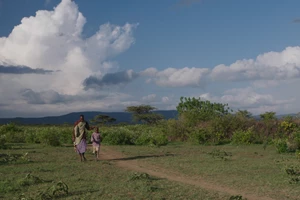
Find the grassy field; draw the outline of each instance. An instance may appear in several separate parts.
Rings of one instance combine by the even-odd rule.
[[[228,199],[229,196],[212,191],[207,191],[197,187],[169,181],[168,180],[150,176],[142,173],[138,173],[116,166],[114,161],[101,161],[97,162],[93,160],[93,156],[90,151],[87,154],[88,161],[81,163],[71,147],[51,147],[39,145],[15,144],[12,149],[0,150],[0,173],[1,177],[0,182],[0,199],[30,199]],[[63,184],[59,185],[60,181],[68,186],[67,190]],[[142,152],[148,149],[141,148]],[[54,196],[53,191],[58,191]]]
[[[51,147],[38,144],[14,144],[11,149],[0,150],[0,199],[39,199],[227,199],[239,193],[232,194],[232,191],[242,191],[247,194],[251,194],[261,197],[269,197],[273,199],[299,199],[300,191],[297,179],[291,184],[292,177],[287,174],[286,169],[299,175],[297,169],[293,170],[292,166],[299,166],[299,161],[294,154],[278,154],[272,145],[264,149],[262,145],[236,146],[229,145],[217,146],[203,146],[184,143],[172,143],[166,146],[157,147],[141,146],[103,146],[102,154],[103,156],[110,150],[124,154],[128,161],[134,160],[144,167],[154,166],[162,173],[184,175],[187,180],[201,180],[217,188],[214,190],[210,190],[182,182],[171,181],[164,178],[152,176],[146,173],[136,172],[119,166],[116,159],[103,159],[97,162],[94,160],[90,150],[87,154],[88,161],[80,163],[76,154],[71,146],[57,147]],[[170,156],[150,156],[152,155],[172,155]],[[53,194],[54,190],[58,193]]]
[[[299,199],[300,193],[299,186],[299,168],[292,168],[300,165],[299,161],[294,153],[288,154],[278,154],[274,147],[270,146],[264,149],[262,145],[238,146],[227,145],[219,146],[208,146],[190,145],[182,143],[175,143],[170,145],[157,148],[153,148],[142,146],[122,146],[116,147],[117,150],[129,156],[137,156],[153,154],[166,154],[171,153],[175,156],[157,157],[148,157],[142,160],[145,164],[155,165],[162,169],[167,169],[191,177],[196,180],[199,178],[217,186],[219,185],[259,196],[263,196],[270,197],[274,199]],[[294,174],[293,176],[288,175],[286,171],[289,168]]]

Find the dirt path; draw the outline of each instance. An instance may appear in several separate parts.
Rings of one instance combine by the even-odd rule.
[[[197,179],[173,172],[168,169],[160,168],[156,166],[152,166],[148,164],[144,164],[136,159],[131,159],[125,156],[120,152],[118,152],[109,147],[103,146],[100,155],[102,160],[111,161],[115,162],[117,166],[126,169],[144,173],[148,173],[148,174],[156,177],[163,178],[170,180],[199,187],[205,189],[218,192],[225,193],[231,195],[241,195],[249,200],[270,200],[273,198],[257,196],[255,194],[251,194],[246,192],[233,189],[213,183],[210,183],[200,178]]]

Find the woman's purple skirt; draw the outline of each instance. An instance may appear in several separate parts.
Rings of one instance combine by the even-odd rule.
[[[87,147],[86,140],[84,139],[82,139],[78,145],[76,147],[77,153],[85,153]]]

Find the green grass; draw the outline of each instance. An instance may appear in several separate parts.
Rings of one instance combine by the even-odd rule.
[[[290,154],[278,154],[273,146],[268,146],[265,151],[262,145],[238,146],[227,145],[219,146],[206,146],[192,145],[180,143],[176,143],[169,145],[160,147],[160,148],[140,146],[119,146],[115,148],[129,156],[137,156],[155,154],[174,154],[174,156],[154,157],[148,157],[142,160],[145,164],[150,164],[195,178],[199,177],[210,183],[223,186],[230,188],[247,192],[260,196],[267,196],[276,199],[297,199],[300,195],[300,183],[296,184],[290,184],[291,177],[287,175],[285,169],[290,166],[299,166],[300,162],[296,157],[294,153]],[[223,157],[217,150],[221,152],[227,152],[228,156]]]
[[[87,162],[79,162],[78,156],[74,152],[72,147],[50,147],[37,144],[33,145],[23,144],[16,144],[10,149],[0,150],[0,199],[20,199],[21,195],[25,199],[47,199],[51,199],[48,195],[52,195],[52,199],[226,199],[230,197],[223,194],[204,190],[198,187],[173,182],[144,174],[138,173],[117,167],[114,161],[102,161],[98,162],[94,161],[91,152],[87,153]],[[68,186],[67,192],[63,191],[55,196],[52,193],[58,185],[56,185],[61,181]],[[149,148],[139,147],[124,147],[127,153],[140,149],[140,152],[148,153]],[[159,158],[155,158],[158,164],[162,165],[163,161]],[[169,158],[166,158],[166,166],[170,162]],[[151,151],[159,151],[162,149],[151,149]],[[175,149],[171,145],[170,150]],[[149,158],[149,162],[155,161]]]

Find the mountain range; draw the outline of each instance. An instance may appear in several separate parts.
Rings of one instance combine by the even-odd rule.
[[[132,115],[131,113],[123,112],[99,112],[95,111],[91,112],[87,112],[75,112],[64,115],[58,116],[50,116],[34,118],[23,118],[19,117],[13,118],[0,118],[0,124],[6,124],[12,122],[18,124],[33,125],[50,124],[48,125],[70,124],[74,124],[74,122],[78,120],[81,114],[83,114],[84,115],[86,120],[89,121],[95,117],[93,116],[100,115],[107,115],[111,117],[116,119],[116,123],[132,123]],[[159,110],[153,112],[161,114],[166,118],[164,119],[176,118],[177,116],[177,111],[175,110]]]
[[[34,118],[23,118],[19,117],[13,118],[0,118],[0,125],[2,124],[6,124],[11,122],[19,124],[30,125],[43,125],[41,124],[48,125],[71,124],[75,124],[73,123],[78,120],[81,114],[83,114],[84,115],[86,120],[89,121],[95,117],[93,116],[100,115],[107,115],[111,117],[116,119],[115,123],[133,123],[132,120],[132,114],[127,112],[106,112],[88,111],[86,112],[75,112],[64,115],[58,116],[50,116]],[[159,110],[153,112],[161,114],[165,117],[165,119],[177,118],[178,112],[175,110]],[[290,115],[288,116],[295,116],[298,114],[286,114],[284,115],[278,115],[275,117],[280,118]],[[260,119],[260,118],[257,114],[256,116],[252,116],[256,119]]]

